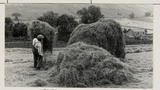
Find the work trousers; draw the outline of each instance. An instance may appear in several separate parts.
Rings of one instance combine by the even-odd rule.
[[[40,69],[42,65],[42,61],[43,57],[42,56],[38,54],[38,50],[33,46],[32,48],[34,60],[34,68],[36,68]]]

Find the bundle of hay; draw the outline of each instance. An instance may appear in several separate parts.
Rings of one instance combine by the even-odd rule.
[[[27,85],[35,87],[42,87],[48,84],[47,83],[47,82],[43,80],[39,79],[37,79],[31,82],[27,83]]]
[[[111,54],[119,58],[125,58],[125,45],[123,35],[122,29],[120,24],[115,21],[111,19],[102,19],[95,23],[89,24],[81,24],[75,28],[73,32],[71,34],[68,44],[69,45],[73,44],[73,43],[81,41],[82,42],[87,43],[85,44],[95,45],[103,48],[110,52]]]
[[[131,71],[130,70],[131,68],[126,64],[121,61],[117,58],[112,55],[107,51],[101,48],[94,45],[88,45],[81,42],[77,42],[65,48],[65,49],[63,52],[59,53],[58,58],[57,56],[56,70],[52,71],[52,77],[55,78],[60,86],[75,87],[90,87],[103,85],[110,84],[122,84],[126,82],[131,81],[134,79]]]
[[[28,36],[29,36],[31,40],[36,37],[37,37],[38,34],[42,34],[44,36],[43,45],[44,52],[47,51],[48,51],[52,52],[53,40],[54,40],[55,30],[56,32],[55,28],[51,27],[48,23],[36,20],[33,21],[32,20],[28,26]]]

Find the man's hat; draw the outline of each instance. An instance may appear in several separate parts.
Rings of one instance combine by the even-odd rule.
[[[40,35],[37,36],[38,39],[43,39],[44,37],[44,36],[40,34]]]

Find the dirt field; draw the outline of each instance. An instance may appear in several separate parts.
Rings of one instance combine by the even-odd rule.
[[[52,68],[50,68],[47,70],[42,70],[38,71],[33,68],[33,58],[31,49],[23,48],[6,48],[5,51],[5,86],[8,87],[34,87],[36,86],[41,87],[39,86],[46,87],[58,87],[58,85],[50,81],[49,72]],[[126,56],[126,62],[132,66],[136,69],[136,72],[134,74],[135,78],[140,79],[136,82],[128,83],[124,85],[112,85],[102,86],[106,88],[108,88],[106,87],[117,88],[151,88],[153,87],[152,83],[153,79],[153,62],[152,55],[153,57],[152,45],[127,45],[126,48],[127,55]],[[53,54],[47,58],[47,60],[51,60],[54,62],[55,59],[56,61],[56,57],[59,52],[60,51],[64,49],[62,48],[56,48],[53,50]]]

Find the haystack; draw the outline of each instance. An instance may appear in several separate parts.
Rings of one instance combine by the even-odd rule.
[[[60,53],[59,54],[57,58],[56,70],[54,69],[50,74],[52,73],[52,78],[56,77],[55,80],[57,80],[57,81],[60,86],[73,87],[92,87],[104,85],[109,84],[121,84],[134,80],[134,78],[131,71],[129,70],[133,69],[125,63],[121,61],[117,58],[110,54],[110,52],[109,52],[104,49],[94,45],[90,45],[80,42],[76,42],[78,43],[75,43],[66,47],[64,51]]]
[[[40,34],[44,35],[43,46],[44,52],[47,51],[48,51],[52,52],[53,40],[54,40],[55,30],[56,32],[55,28],[51,27],[48,23],[36,20],[33,21],[32,20],[28,26],[28,36],[29,36],[31,40],[36,37],[37,37],[38,34]]]
[[[101,47],[105,49],[111,53],[113,55],[119,58],[125,58],[125,45],[123,35],[122,29],[120,24],[115,21],[111,19],[102,19],[95,23],[89,24],[81,24],[75,28],[73,32],[71,33],[70,38],[68,44],[69,45],[70,45],[76,42],[83,42],[87,44],[94,45]]]

